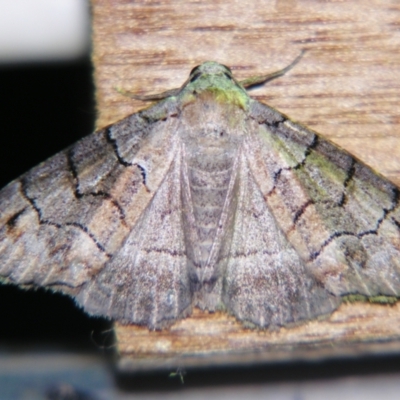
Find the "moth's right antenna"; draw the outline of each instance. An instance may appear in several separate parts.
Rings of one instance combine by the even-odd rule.
[[[303,49],[293,62],[286,67],[282,69],[272,73],[265,75],[248,78],[239,82],[245,89],[249,88],[253,86],[260,85],[277,78],[283,75],[294,67],[301,59],[305,53],[307,49]]]

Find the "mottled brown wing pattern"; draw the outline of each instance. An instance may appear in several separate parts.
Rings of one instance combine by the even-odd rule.
[[[269,107],[254,101],[251,106],[250,114],[253,120],[253,128],[245,145],[248,152],[250,168],[267,204],[283,232],[306,265],[309,272],[332,293],[338,296],[354,293],[359,293],[367,296],[382,295],[400,296],[400,203],[399,189],[348,153]]]
[[[76,296],[82,305],[90,305],[87,310],[100,315],[117,315],[123,319],[125,315],[102,308],[105,302],[94,305],[87,293],[94,278],[115,258],[127,239],[132,240],[132,228],[138,225],[138,220],[151,203],[156,192],[163,182],[165,187],[172,184],[167,176],[178,150],[178,142],[174,138],[178,122],[170,103],[167,109],[161,104],[134,115],[87,137],[33,169],[3,189],[0,194],[0,275],[3,282],[17,283],[23,286],[42,286]],[[138,233],[139,237],[147,234],[145,230]]]

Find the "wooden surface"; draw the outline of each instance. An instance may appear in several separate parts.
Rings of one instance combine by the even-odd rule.
[[[205,60],[214,60],[230,66],[238,79],[277,70],[287,65],[304,49],[308,50],[302,61],[285,76],[251,92],[253,97],[268,104],[320,133],[348,150],[394,182],[400,185],[400,115],[398,106],[400,99],[400,4],[397,0],[310,1],[282,0],[266,1],[186,0],[164,1],[92,0],[93,20],[93,55],[98,113],[97,127],[102,127],[144,107],[143,103],[126,98],[116,91],[116,87],[138,93],[151,94],[181,86],[192,68]],[[347,353],[349,343],[363,342],[362,351],[377,351],[376,344],[369,348],[366,343],[382,340],[391,340],[390,350],[400,349],[397,306],[345,305],[327,321],[319,321],[277,332],[257,332],[245,330],[230,317],[218,314],[211,315],[199,313],[164,332],[149,332],[142,328],[117,326],[116,331],[122,365],[128,368],[151,368],[155,365],[178,365],[182,357],[195,356],[188,364],[205,363],[212,359],[197,357],[208,348],[221,361],[239,345],[241,351],[250,354],[256,349],[258,358],[265,360],[300,358],[311,354],[302,347],[305,341],[308,347],[317,342],[315,357]],[[201,350],[186,344],[200,342],[205,344]],[[227,338],[221,346],[221,335]],[[386,345],[381,345],[381,351],[387,351]],[[282,348],[275,357],[274,349]]]
[[[278,331],[256,330],[246,329],[234,318],[222,313],[209,314],[196,309],[192,317],[177,322],[169,329],[157,332],[149,332],[147,328],[115,324],[115,331],[121,356],[119,367],[123,370],[136,371],[150,369],[167,369],[235,364],[253,364],[264,362],[306,360],[339,357],[359,356],[364,354],[400,352],[400,303],[390,306],[356,303],[358,304],[344,304],[327,320],[313,321],[294,327],[283,328]]]

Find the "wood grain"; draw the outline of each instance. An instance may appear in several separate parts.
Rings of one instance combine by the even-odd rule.
[[[308,50],[300,64],[283,77],[253,91],[253,97],[268,104],[334,141],[400,186],[400,118],[398,106],[400,99],[400,3],[395,0],[374,0],[367,2],[360,0],[339,1],[283,0],[266,1],[186,0],[164,1],[92,0],[93,20],[93,54],[99,127],[112,123],[147,105],[131,100],[117,92],[116,87],[138,93],[150,94],[181,86],[192,68],[205,60],[214,60],[230,66],[238,79],[277,70],[287,65],[304,49]],[[232,362],[243,360],[307,357],[312,343],[316,346],[314,356],[342,354],[349,351],[349,343],[359,342],[363,345],[352,352],[378,351],[376,345],[369,347],[366,343],[391,339],[390,349],[400,350],[397,306],[345,305],[327,321],[311,322],[303,326],[274,332],[257,332],[246,330],[226,315],[198,313],[165,332],[149,332],[141,328],[117,326],[116,332],[122,365],[130,369],[177,365],[185,359],[188,365],[197,365],[217,359]],[[242,356],[227,357],[239,348]],[[381,345],[381,351],[387,351],[386,345]]]
[[[358,356],[365,354],[389,352],[399,352],[400,348],[400,304],[385,306],[373,304],[355,303],[357,304],[344,304],[327,320],[313,321],[294,327],[282,328],[278,331],[245,329],[235,318],[222,313],[209,313],[196,310],[191,317],[177,322],[170,329],[150,333],[147,328],[114,324],[120,356],[119,367],[123,370],[136,371],[146,369],[211,366],[231,364],[253,364],[263,362],[323,359],[324,358]]]

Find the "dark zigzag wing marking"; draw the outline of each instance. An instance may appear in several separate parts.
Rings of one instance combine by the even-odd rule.
[[[313,132],[288,120],[282,114],[257,102],[254,106],[253,122],[258,133],[253,139],[262,148],[259,152],[264,161],[252,166],[255,177],[263,192],[264,197],[289,240],[307,263],[309,270],[334,294],[360,293],[371,296],[379,294],[400,295],[400,231],[398,226],[399,206],[399,189],[389,181],[373,172],[370,168],[340,148]],[[269,182],[269,187],[261,181],[262,177]]]
[[[176,118],[163,114],[163,104],[130,116],[108,128],[90,135],[36,167],[0,191],[0,275],[3,281],[23,284],[29,286],[42,285],[76,295],[82,286],[101,270],[105,264],[120,247],[140,214],[154,195],[148,187],[155,189],[168,169],[171,158],[167,145],[171,140],[175,129],[168,129],[176,123]],[[147,148],[152,149],[161,147],[154,135],[154,130],[172,132],[164,137],[163,152],[156,151],[158,162],[153,156],[148,159],[148,170],[154,173],[155,178],[149,180],[144,188],[144,171],[135,160]],[[105,130],[112,131],[114,146],[107,139]],[[117,150],[129,164],[124,165],[118,158]],[[161,116],[161,120],[152,117],[153,113]]]

